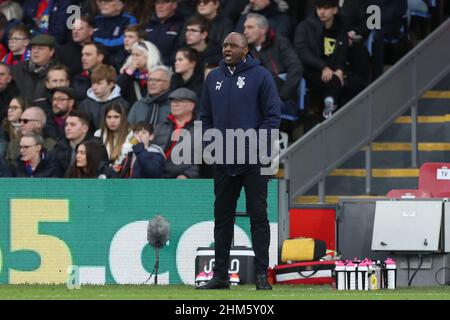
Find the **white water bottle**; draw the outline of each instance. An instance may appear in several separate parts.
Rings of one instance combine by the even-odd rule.
[[[356,282],[356,264],[352,263],[354,262],[349,262],[346,266],[347,285],[347,289],[350,290],[356,290],[357,283]]]
[[[396,289],[396,277],[397,269],[396,264],[394,260],[390,258],[389,259],[385,260],[386,274],[386,289],[392,290]]]
[[[357,275],[358,282],[357,289],[360,290],[368,290],[369,288],[369,281],[368,270],[369,272],[368,264],[364,262],[363,262],[358,265],[358,277]]]
[[[335,263],[336,285],[337,290],[346,290],[346,267],[344,262],[343,261],[339,261]]]

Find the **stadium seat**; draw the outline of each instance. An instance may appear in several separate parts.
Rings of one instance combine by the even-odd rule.
[[[387,195],[388,198],[400,198],[404,199],[421,198],[431,198],[431,194],[429,192],[422,190],[416,190],[410,189],[412,190],[404,189],[405,190],[397,189],[392,189]]]
[[[438,197],[441,193],[450,191],[450,163],[438,162],[440,163],[426,163],[422,165],[419,171],[419,177],[418,188],[425,191],[430,193],[434,197]]]

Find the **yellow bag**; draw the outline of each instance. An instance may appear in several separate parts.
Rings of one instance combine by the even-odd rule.
[[[321,240],[317,240],[310,238],[298,238],[294,239],[290,239],[283,242],[281,257],[281,261],[285,263],[287,262],[302,261],[315,261],[326,255],[326,243]]]

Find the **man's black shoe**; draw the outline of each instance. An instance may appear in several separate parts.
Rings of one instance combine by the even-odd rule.
[[[260,274],[256,276],[256,289],[259,290],[272,290],[272,288],[270,284],[268,283],[267,278],[265,274]]]
[[[224,289],[229,289],[230,287],[229,283],[227,280],[223,280],[218,278],[213,277],[212,279],[208,281],[205,285],[197,287],[196,288],[196,289],[203,290]]]

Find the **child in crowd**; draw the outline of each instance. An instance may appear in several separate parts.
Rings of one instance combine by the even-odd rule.
[[[115,83],[117,74],[114,68],[108,65],[100,65],[95,68],[91,75],[92,87],[87,92],[87,98],[82,101],[78,107],[79,110],[89,113],[91,117],[93,128],[96,130],[100,128],[101,120],[105,118],[105,111],[108,106],[114,103],[120,104],[125,110],[127,114],[130,106],[130,105],[121,95],[121,88]]]
[[[9,51],[7,55],[4,57],[3,62],[9,66],[13,66],[20,62],[27,61],[30,59],[31,51],[29,47],[30,41],[28,30],[26,28],[23,24],[19,24],[14,27],[9,31],[8,38],[8,47]]]
[[[122,169],[120,175],[123,178],[161,178],[164,170],[165,160],[163,149],[159,146],[150,143],[154,140],[153,128],[152,125],[146,122],[139,122],[134,125],[133,131],[134,139],[133,151],[129,152],[122,164]]]

